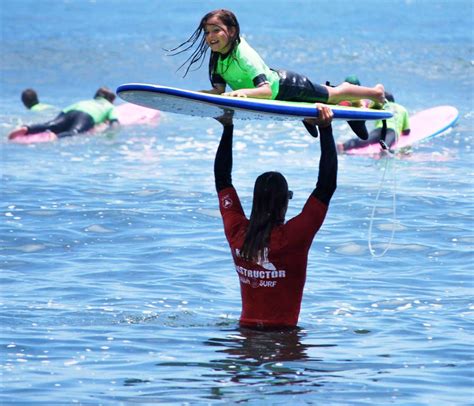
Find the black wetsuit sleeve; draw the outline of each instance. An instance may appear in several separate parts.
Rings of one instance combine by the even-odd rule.
[[[224,126],[222,136],[216,153],[214,165],[214,171],[216,191],[219,192],[224,189],[232,186],[232,180],[231,176],[233,161],[233,153],[232,149],[233,139],[233,124],[228,126]]]
[[[265,74],[260,74],[253,79],[253,83],[256,88],[263,84],[268,83],[269,83],[267,78]]]
[[[337,181],[338,161],[336,148],[331,126],[319,128],[320,134],[321,153],[319,165],[319,173],[316,187],[312,193],[312,195],[322,202],[328,205],[337,187]]]
[[[219,86],[217,85],[226,86],[226,82],[225,81],[222,77],[221,75],[213,73],[211,82],[213,86]]]

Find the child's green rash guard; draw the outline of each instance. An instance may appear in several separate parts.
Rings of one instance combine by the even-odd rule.
[[[258,87],[259,84],[267,82],[270,86],[272,91],[271,99],[275,99],[278,95],[280,78],[277,72],[270,69],[255,50],[242,38],[237,47],[225,57],[219,56],[213,76],[213,84],[227,84],[234,90]]]
[[[37,103],[37,104],[32,106],[30,109],[32,111],[37,111],[35,112],[43,111],[48,109],[52,109],[55,108],[51,105],[43,103]]]
[[[100,97],[90,100],[86,100],[78,102],[65,108],[62,112],[65,113],[72,110],[79,111],[89,114],[94,120],[94,124],[98,124],[102,123],[106,121],[118,120],[118,118],[114,105],[104,98]]]
[[[392,117],[386,120],[388,129],[392,129],[395,131],[397,138],[404,131],[410,129],[409,119],[409,115],[406,109],[401,105],[397,103],[392,102],[388,102],[385,108],[393,113]],[[374,121],[374,128],[381,128],[383,124],[381,120]]]

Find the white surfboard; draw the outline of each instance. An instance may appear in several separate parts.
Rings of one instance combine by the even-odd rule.
[[[217,117],[222,115],[224,111],[232,110],[234,114],[233,118],[245,120],[301,120],[305,118],[313,118],[318,115],[313,103],[291,102],[264,99],[240,98],[211,94],[158,85],[139,83],[122,84],[117,89],[117,94],[126,101],[142,106],[167,112],[204,117]],[[336,105],[331,105],[335,120],[378,120],[392,117],[392,113],[388,111],[364,108],[348,107]]]

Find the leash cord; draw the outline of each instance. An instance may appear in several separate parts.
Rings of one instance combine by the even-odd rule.
[[[374,204],[372,210],[369,226],[368,246],[371,254],[373,257],[378,258],[383,257],[390,248],[392,244],[394,238],[395,230],[395,224],[397,221],[397,217],[396,210],[397,206],[396,202],[397,182],[395,160],[390,152],[388,152],[389,154],[385,159],[385,165],[384,169]],[[375,214],[382,189],[387,174],[388,168],[390,162],[394,162],[393,175],[393,183],[392,206],[392,211],[393,215],[392,220],[392,230],[390,238],[388,243],[384,250],[380,254],[376,254],[372,244],[373,237],[372,236],[372,232]]]

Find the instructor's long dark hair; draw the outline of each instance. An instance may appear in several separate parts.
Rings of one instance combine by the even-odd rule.
[[[261,259],[263,259],[264,249],[269,245],[271,232],[274,227],[284,222],[289,196],[288,185],[284,176],[278,172],[267,172],[260,175],[255,181],[252,210],[249,224],[241,251],[241,256],[250,261],[257,262]]]
[[[203,61],[208,49],[205,39],[204,30],[208,20],[213,17],[217,17],[227,29],[232,27],[235,29],[235,33],[230,39],[230,51],[232,52],[240,42],[240,27],[237,18],[231,11],[223,9],[218,9],[208,13],[202,18],[198,27],[188,39],[176,47],[166,51],[171,52],[170,55],[177,55],[187,51],[195,46],[196,42],[197,45],[193,52],[178,69],[179,70],[186,66],[184,78],[194,64],[199,63],[199,65],[195,70],[199,69],[202,65]],[[212,84],[212,76],[220,53],[211,52],[209,63],[209,78]]]

